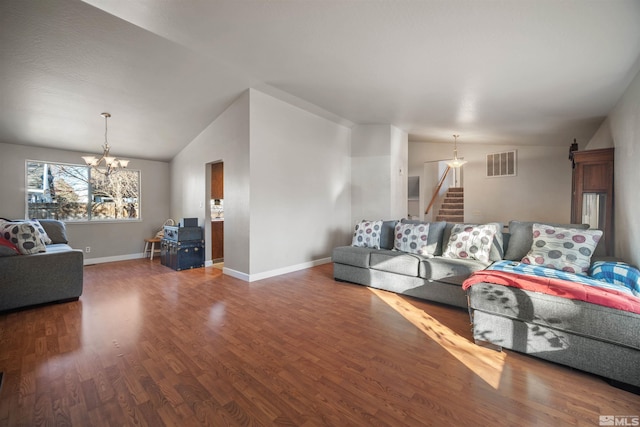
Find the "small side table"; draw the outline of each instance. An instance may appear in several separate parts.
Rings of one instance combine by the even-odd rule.
[[[162,239],[158,238],[154,237],[155,238],[145,238],[144,241],[145,241],[144,256],[146,259],[147,252],[149,249],[149,244],[151,244],[150,251],[150,260],[153,260],[155,249],[156,251],[155,247],[156,243],[160,243]],[[160,247],[158,247],[158,252],[160,249]]]

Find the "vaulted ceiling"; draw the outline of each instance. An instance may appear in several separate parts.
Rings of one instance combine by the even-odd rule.
[[[110,112],[109,139],[114,155],[163,160],[172,158],[249,86],[314,105],[349,124],[390,123],[407,131],[412,141],[452,141],[451,133],[461,133],[460,143],[485,143],[567,145],[575,138],[585,145],[640,68],[640,1],[634,0],[366,0],[360,1],[342,0],[191,0],[187,2],[147,0],[1,0],[0,7],[0,142],[23,144],[97,153],[104,139],[103,111]]]

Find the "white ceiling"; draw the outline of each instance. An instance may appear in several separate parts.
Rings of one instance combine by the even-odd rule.
[[[96,153],[104,140],[102,111],[110,112],[109,139],[114,155],[166,160],[172,158],[248,87],[302,99],[352,123],[389,123],[408,131],[412,141],[452,141],[452,133],[461,133],[459,142],[567,145],[575,138],[585,145],[640,68],[640,0],[606,0],[321,0],[192,0],[188,2],[148,0],[1,0],[0,9],[0,142],[45,146]]]

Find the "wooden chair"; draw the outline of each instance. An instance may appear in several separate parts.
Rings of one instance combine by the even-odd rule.
[[[160,245],[158,245],[158,249],[155,248],[156,244],[161,242],[161,238],[157,237],[152,237],[154,238],[146,238],[144,239],[145,243],[144,254],[145,259],[147,255],[147,251],[150,251],[150,260],[153,260],[155,250],[160,251]]]

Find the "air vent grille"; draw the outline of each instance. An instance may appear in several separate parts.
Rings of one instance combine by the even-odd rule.
[[[487,177],[501,177],[516,176],[517,168],[517,161],[516,150],[511,151],[489,154],[487,156],[486,169]]]

